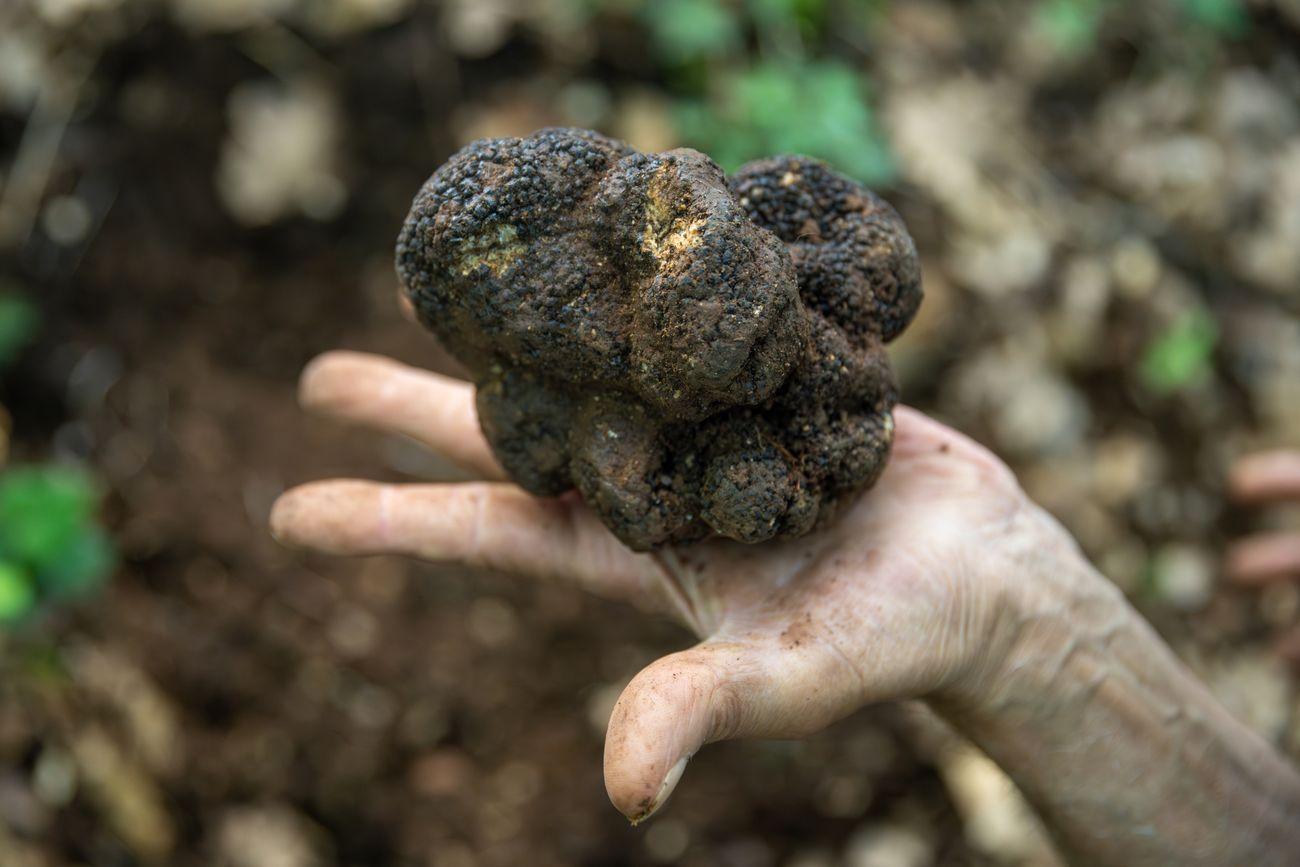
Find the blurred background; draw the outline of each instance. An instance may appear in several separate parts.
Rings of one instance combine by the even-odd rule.
[[[1222,481],[1232,457],[1258,447],[1300,444],[1300,6],[1298,0],[969,0],[443,0],[5,0],[0,5],[0,708],[0,865],[175,865],[254,867],[688,864],[730,867],[903,867],[1056,864],[1036,822],[999,771],[915,708],[873,708],[804,743],[728,743],[702,752],[663,817],[632,831],[604,799],[600,745],[612,700],[640,666],[688,641],[682,630],[567,591],[386,559],[335,561],[282,551],[264,531],[270,503],[285,486],[325,475],[450,478],[450,470],[407,443],[304,418],[293,404],[296,373],[318,351],[348,346],[446,370],[446,358],[397,311],[391,247],[414,191],[433,169],[466,141],[560,124],[594,127],[649,151],[691,144],[729,167],[779,151],[812,153],[873,186],[901,210],[922,252],[927,297],[919,318],[893,350],[906,400],[967,431],[1000,453],[1236,714],[1295,756],[1300,752],[1297,684],[1269,647],[1300,607],[1293,585],[1249,593],[1223,584],[1218,561],[1229,537],[1288,517],[1229,508]]]

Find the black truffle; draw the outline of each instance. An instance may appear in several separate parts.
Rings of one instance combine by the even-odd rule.
[[[464,148],[434,173],[415,198],[396,247],[398,274],[420,318],[475,375],[482,428],[503,466],[522,487],[543,496],[575,488],[626,545],[640,551],[717,534],[747,542],[805,534],[849,495],[875,482],[889,454],[896,386],[882,345],[904,329],[921,301],[920,277],[915,248],[894,209],[863,188],[810,158],[785,157],[749,163],[729,180],[711,159],[687,148],[649,155],[587,130],[544,129],[526,138],[480,140]]]

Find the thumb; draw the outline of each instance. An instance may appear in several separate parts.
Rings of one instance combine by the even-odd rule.
[[[756,714],[752,702],[761,674],[755,667],[749,648],[725,642],[707,642],[660,659],[643,669],[624,690],[611,713],[605,745],[604,770],[607,792],[613,804],[635,824],[653,814],[670,795],[691,756],[705,743],[733,736]]]
[[[814,640],[814,629],[792,625],[778,642],[708,640],[689,649],[661,658],[641,671],[625,688],[611,714],[605,746],[604,769],[607,792],[614,805],[635,824],[656,812],[674,790],[690,757],[705,743],[737,737],[803,737],[858,709],[866,700],[863,678],[843,653],[827,640]]]

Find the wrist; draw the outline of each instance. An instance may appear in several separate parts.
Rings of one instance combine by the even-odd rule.
[[[1009,707],[1028,703],[1039,706],[1057,690],[1069,690],[1068,679],[1084,674],[1065,662],[1097,642],[1104,642],[1123,619],[1136,616],[1119,590],[1091,567],[1068,532],[1043,509],[1022,495],[1020,506],[1003,522],[996,539],[982,540],[974,548],[981,574],[977,578],[987,612],[982,619],[988,624],[968,664],[930,698],[934,705],[964,717],[998,721]]]
[[[1107,579],[1089,564],[1062,528],[1035,506],[1022,517],[1036,531],[1022,531],[1007,551],[998,632],[984,675],[969,689],[939,694],[933,702],[937,710],[1009,773],[1055,831],[1059,842],[1082,862],[1110,865],[1161,865],[1282,864],[1300,845],[1300,775],[1264,741],[1229,716]]]

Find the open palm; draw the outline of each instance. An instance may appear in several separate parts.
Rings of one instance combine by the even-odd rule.
[[[398,553],[567,583],[676,618],[695,632],[701,643],[652,663],[632,680],[613,709],[605,749],[605,782],[614,805],[635,822],[655,811],[675,786],[689,757],[705,742],[738,737],[795,737],[809,734],[871,702],[920,697],[958,700],[979,690],[1004,650],[997,639],[1008,552],[1015,556],[1020,525],[1034,517],[1009,470],[984,448],[909,408],[897,408],[893,456],[878,485],[845,508],[833,522],[804,538],[750,546],[720,539],[651,553],[634,553],[618,543],[574,492],[554,499],[540,499],[507,482],[477,426],[472,385],[374,356],[335,351],[315,360],[302,377],[301,398],[306,408],[413,437],[485,480],[467,483],[390,485],[345,479],[309,483],[283,494],[271,515],[274,535],[290,544],[338,554]]]

